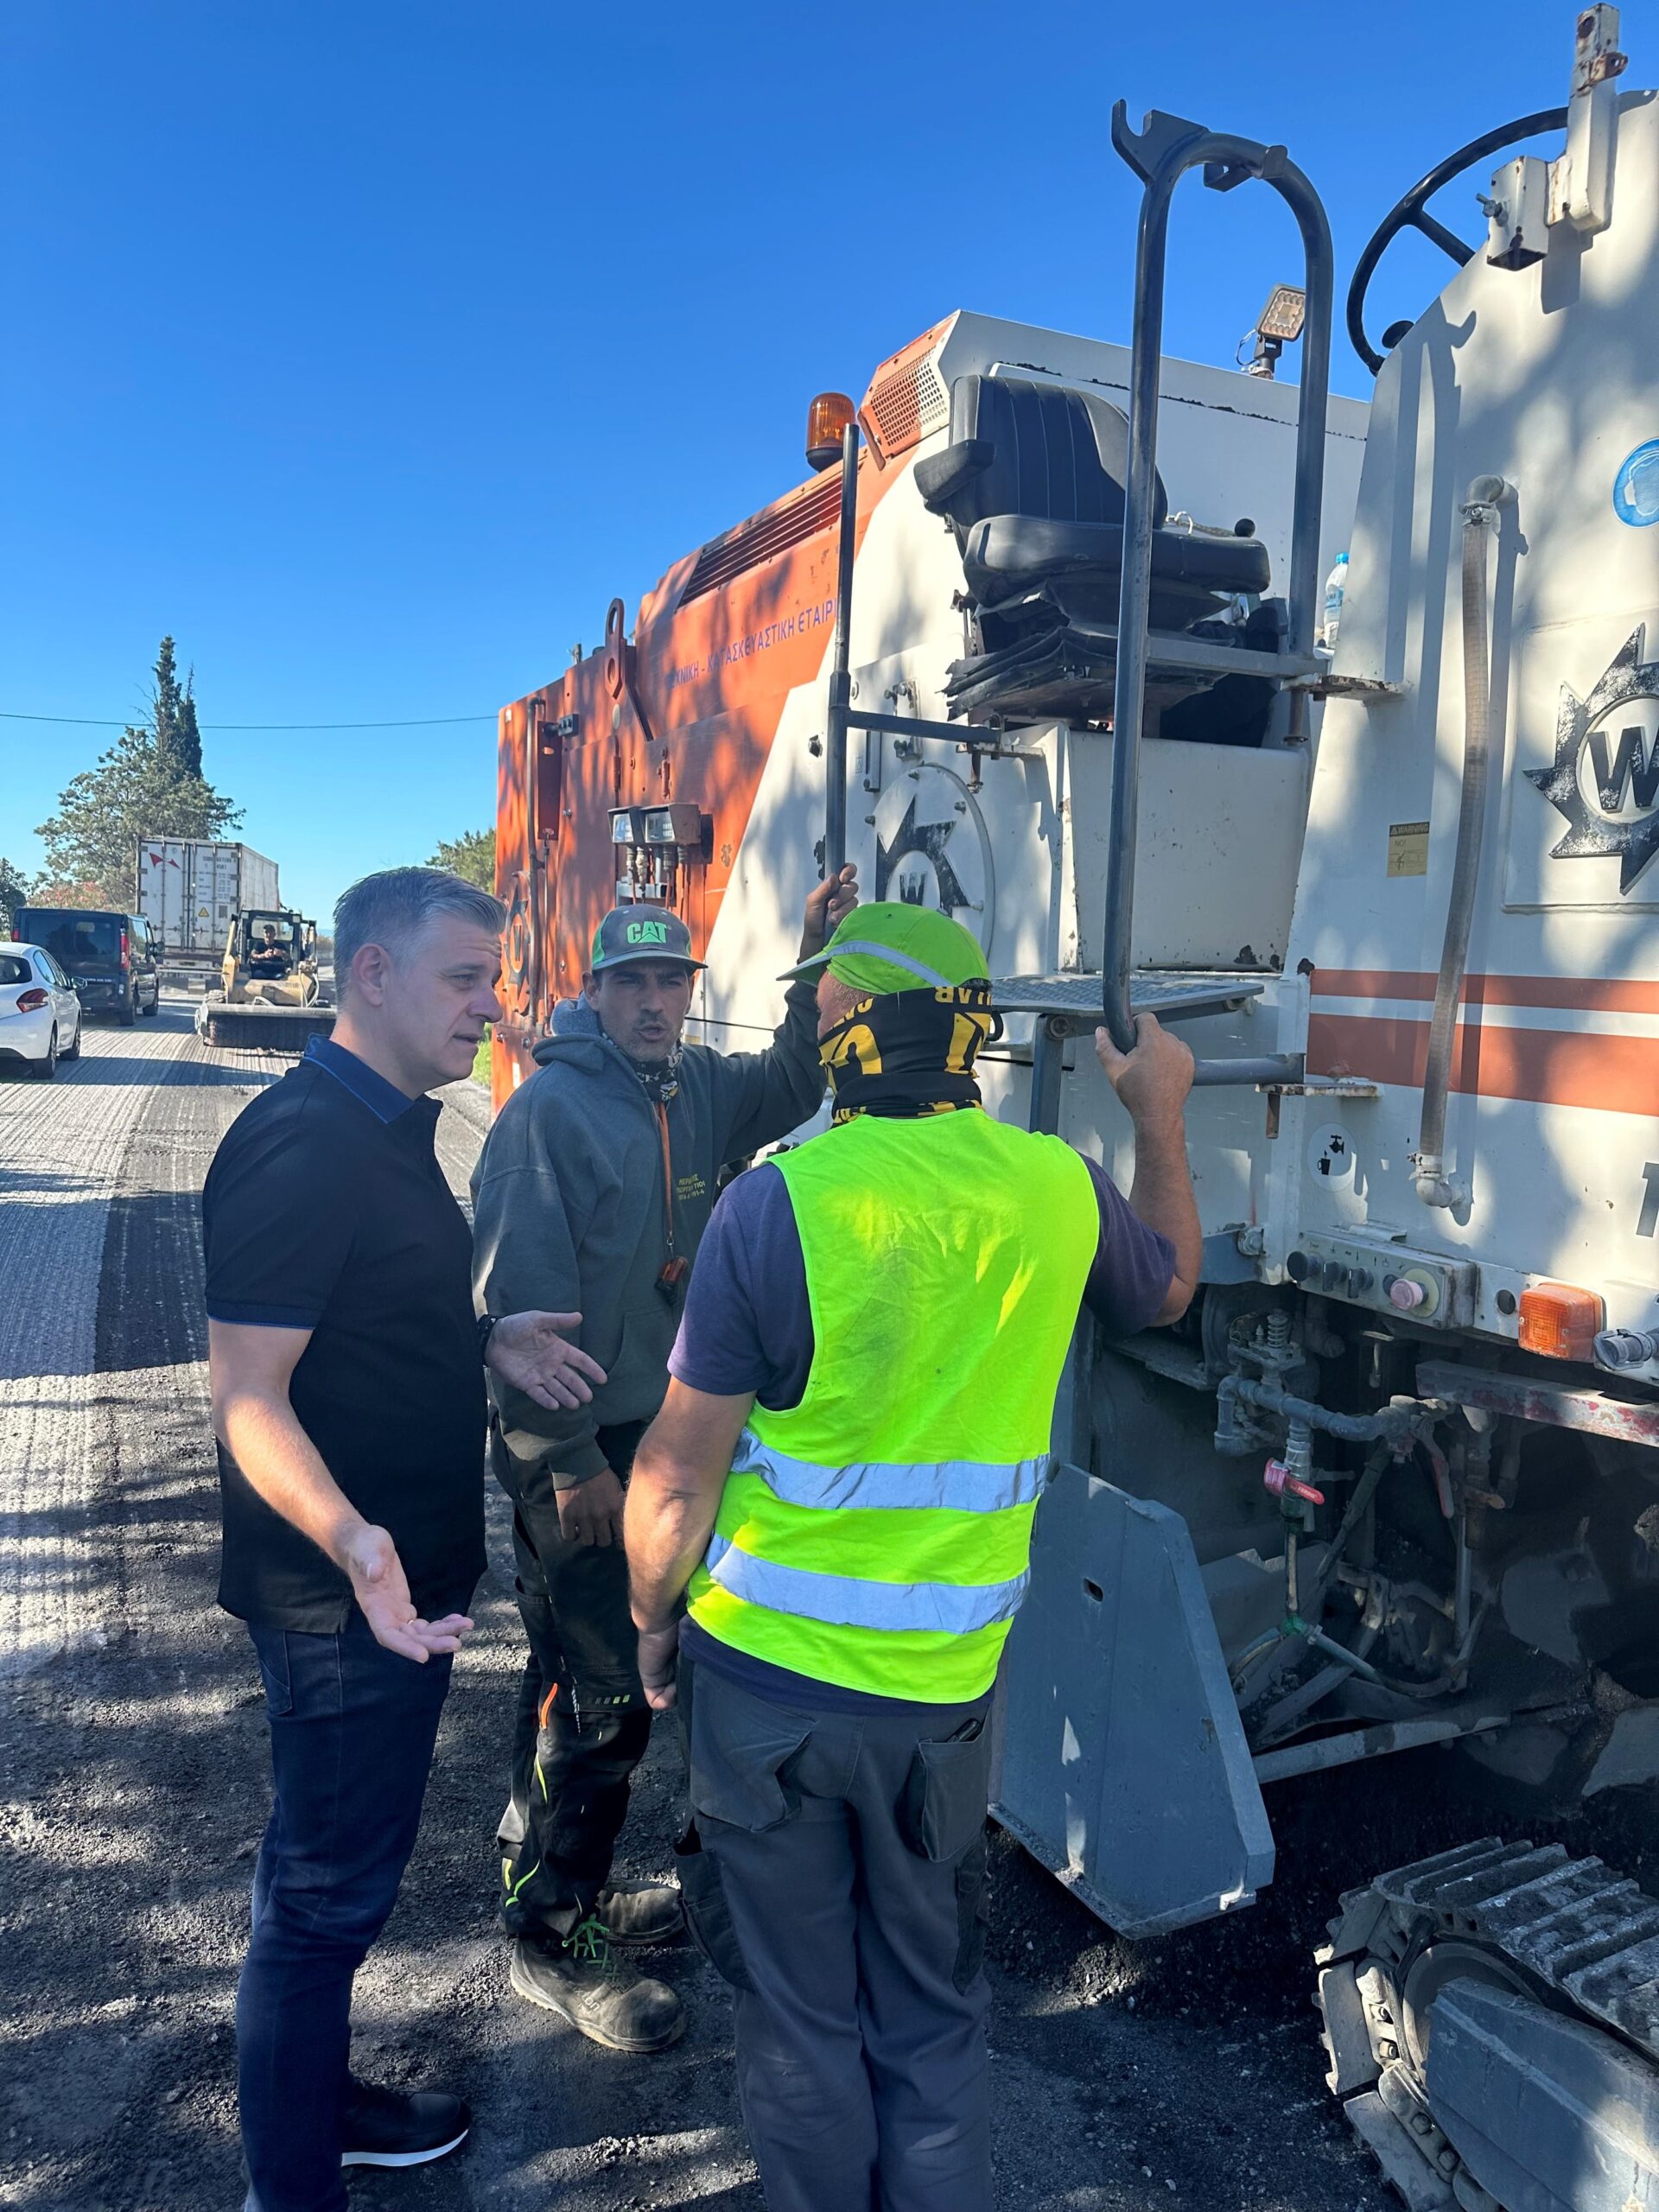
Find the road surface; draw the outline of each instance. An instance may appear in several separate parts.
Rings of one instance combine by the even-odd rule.
[[[219,1136],[282,1062],[202,1049],[180,1001],[131,1031],[89,1028],[84,1058],[48,1085],[0,1079],[0,2205],[41,2212],[229,2212],[240,2202],[231,2018],[252,1860],[269,1800],[258,1677],[243,1630],[213,1607],[217,1521],[199,1302],[198,1192]],[[1001,2202],[1106,2212],[1381,2212],[1386,2200],[1325,2101],[1308,1949],[1340,1885],[1447,1840],[1421,1807],[1402,1831],[1403,1761],[1308,1801],[1280,1796],[1281,1880],[1253,1912],[1153,1946],[1118,1942],[1003,1840],[997,1841],[992,2070]],[[456,1672],[421,1840],[397,1912],[359,1982],[355,2063],[373,2078],[458,2087],[473,2101],[475,2133],[461,2155],[422,2172],[354,2177],[359,2208],[628,2212],[645,2206],[761,2212],[734,2101],[726,1992],[684,1946],[657,1961],[688,1997],[689,2033],[670,2054],[635,2059],[601,2051],[512,1995],[493,1919],[493,1850],[518,1656],[510,1579],[497,1567],[479,1594],[479,1633]],[[664,1731],[635,1795],[624,1872],[668,1872],[674,1758]],[[460,1085],[439,1124],[445,1170],[462,1191],[487,1115],[482,1092]]]

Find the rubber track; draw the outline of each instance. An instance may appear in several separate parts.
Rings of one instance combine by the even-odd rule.
[[[1429,1914],[1445,1931],[1490,1943],[1597,2019],[1659,2060],[1659,1904],[1633,1881],[1614,1874],[1599,1857],[1573,1859],[1560,1844],[1503,1843],[1489,1837],[1383,1875],[1370,1887],[1394,1905]]]

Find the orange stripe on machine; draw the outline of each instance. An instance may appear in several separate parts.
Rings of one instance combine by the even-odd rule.
[[[1463,1002],[1469,1005],[1510,1006],[1659,1015],[1659,982],[1620,979],[1474,974],[1465,977]],[[1309,981],[1312,997],[1433,1001],[1437,979],[1433,972],[1319,968]]]
[[[1477,1019],[1460,1023],[1454,1038],[1450,1084],[1454,1090],[1484,1096],[1653,1116],[1659,1109],[1659,1039],[1483,1024]],[[1429,1022],[1389,1016],[1315,1013],[1310,1015],[1306,1062],[1311,1074],[1353,1077],[1416,1088],[1423,1083],[1429,1033]],[[1422,994],[1401,988],[1414,979],[1400,975],[1377,975],[1391,998],[1433,997],[1433,977]],[[1659,1007],[1659,992],[1650,986],[1605,985],[1602,988],[1649,990]],[[1350,987],[1359,981],[1357,971],[1344,971]],[[1522,1003],[1558,1004],[1562,1001],[1535,999]],[[1365,995],[1351,987],[1342,996]],[[1513,982],[1523,979],[1471,979]]]

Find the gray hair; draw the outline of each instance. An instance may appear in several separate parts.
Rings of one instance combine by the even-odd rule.
[[[428,867],[405,867],[380,871],[358,880],[342,893],[334,909],[334,961],[337,995],[344,997],[353,962],[365,944],[384,944],[395,958],[408,951],[435,920],[446,914],[459,917],[495,937],[505,927],[505,907],[493,895],[442,869]]]

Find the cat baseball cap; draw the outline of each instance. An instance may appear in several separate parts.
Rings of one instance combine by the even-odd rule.
[[[590,972],[597,973],[633,962],[650,960],[677,962],[694,970],[707,965],[693,957],[690,932],[682,918],[670,911],[633,905],[612,909],[601,921],[593,938]]]
[[[902,901],[879,901],[858,906],[843,918],[822,951],[787,971],[783,980],[817,976],[826,966],[840,982],[875,996],[927,988],[945,989],[988,976],[984,954],[971,934],[952,918],[933,908]]]

